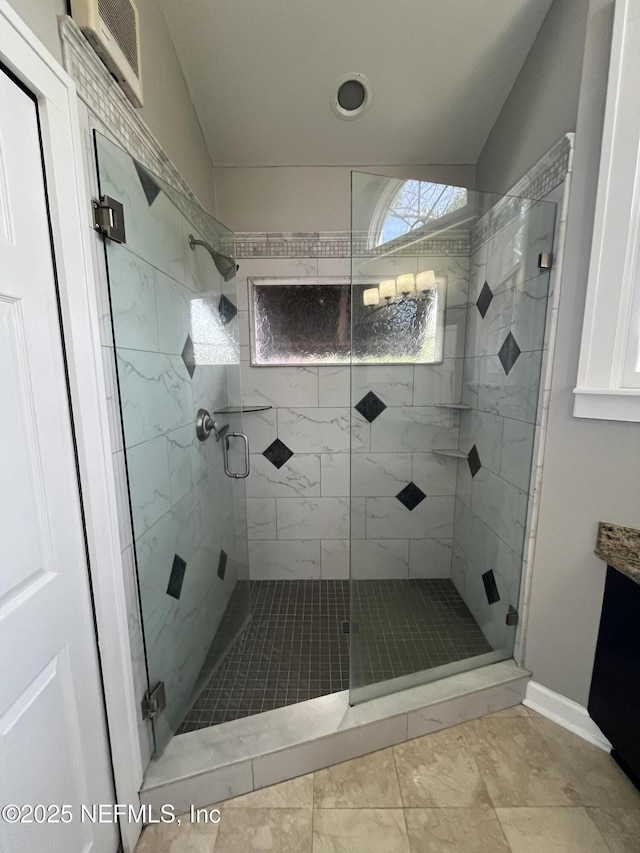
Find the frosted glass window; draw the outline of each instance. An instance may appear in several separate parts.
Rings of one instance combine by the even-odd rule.
[[[377,295],[374,303],[369,295],[379,287],[378,281],[350,285],[348,281],[313,279],[309,281],[274,279],[270,280],[254,280],[250,285],[251,307],[251,352],[253,365],[279,365],[366,363],[430,363],[442,361],[443,329],[443,284],[435,285],[425,292],[385,299]]]

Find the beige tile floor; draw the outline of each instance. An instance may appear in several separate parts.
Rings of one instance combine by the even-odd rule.
[[[136,848],[136,853],[374,853],[564,853],[640,853],[640,794],[607,754],[525,707],[519,706],[228,801],[220,806],[221,819],[218,825],[189,824],[148,827]]]

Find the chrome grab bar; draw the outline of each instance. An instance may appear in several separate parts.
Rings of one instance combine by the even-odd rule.
[[[224,470],[226,475],[232,478],[239,479],[243,479],[249,476],[250,470],[249,444],[247,435],[243,433],[234,432],[232,433],[227,433],[224,437],[223,449],[224,463]],[[245,469],[243,473],[232,473],[229,468],[228,455],[230,447],[229,443],[231,438],[238,438],[242,439],[244,447],[244,463]]]

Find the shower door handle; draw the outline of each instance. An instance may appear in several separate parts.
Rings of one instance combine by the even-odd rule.
[[[247,435],[243,433],[234,432],[232,433],[227,433],[224,437],[223,449],[224,463],[224,471],[227,476],[236,479],[243,479],[249,476],[250,470],[249,444]],[[230,446],[230,439],[239,438],[243,441],[244,449],[244,472],[240,473],[234,473],[229,470],[229,461],[228,457]]]

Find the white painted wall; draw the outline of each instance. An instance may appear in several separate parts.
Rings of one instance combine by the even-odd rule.
[[[156,0],[136,0],[140,18],[144,97],[145,105],[139,113],[205,207],[215,214],[215,198],[211,160],[161,11]],[[66,0],[8,0],[53,55],[61,62],[61,45],[58,33],[57,16],[66,14]]]
[[[482,189],[505,189],[566,130],[576,129],[575,155],[551,396],[545,462],[531,596],[525,663],[538,683],[583,705],[588,700],[606,568],[593,554],[598,520],[607,520],[636,527],[640,525],[640,467],[637,454],[640,427],[636,424],[577,419],[572,414],[593,223],[614,0],[556,0],[478,162],[477,183]]]
[[[234,231],[287,231],[302,232],[350,230],[350,167],[279,167],[233,168],[216,167],[215,174],[217,209],[219,218]],[[473,188],[475,168],[470,165],[435,165],[397,166],[382,165],[360,168],[358,170],[377,174],[447,183]]]
[[[9,3],[23,19],[34,33],[59,62],[61,62],[61,46],[57,28],[57,16],[66,14],[66,0],[8,0]]]
[[[476,174],[476,189],[493,192],[507,192],[538,160],[544,152],[550,149],[564,134],[575,130],[580,90],[581,69],[588,4],[585,0],[556,0],[551,7],[511,91],[478,159]]]
[[[215,215],[216,210],[215,195],[211,162],[205,141],[161,10],[156,0],[136,0],[140,17],[144,97],[145,105],[141,112],[142,117],[202,204],[207,210]]]
[[[640,435],[639,424],[572,418],[573,394],[576,378],[593,223],[614,0],[590,0],[589,11],[577,123],[575,156],[560,307],[537,545],[534,563],[530,620],[525,663],[539,683],[583,705],[588,699],[605,575],[605,565],[593,554],[598,520],[605,520],[640,527],[640,466],[637,452]]]

